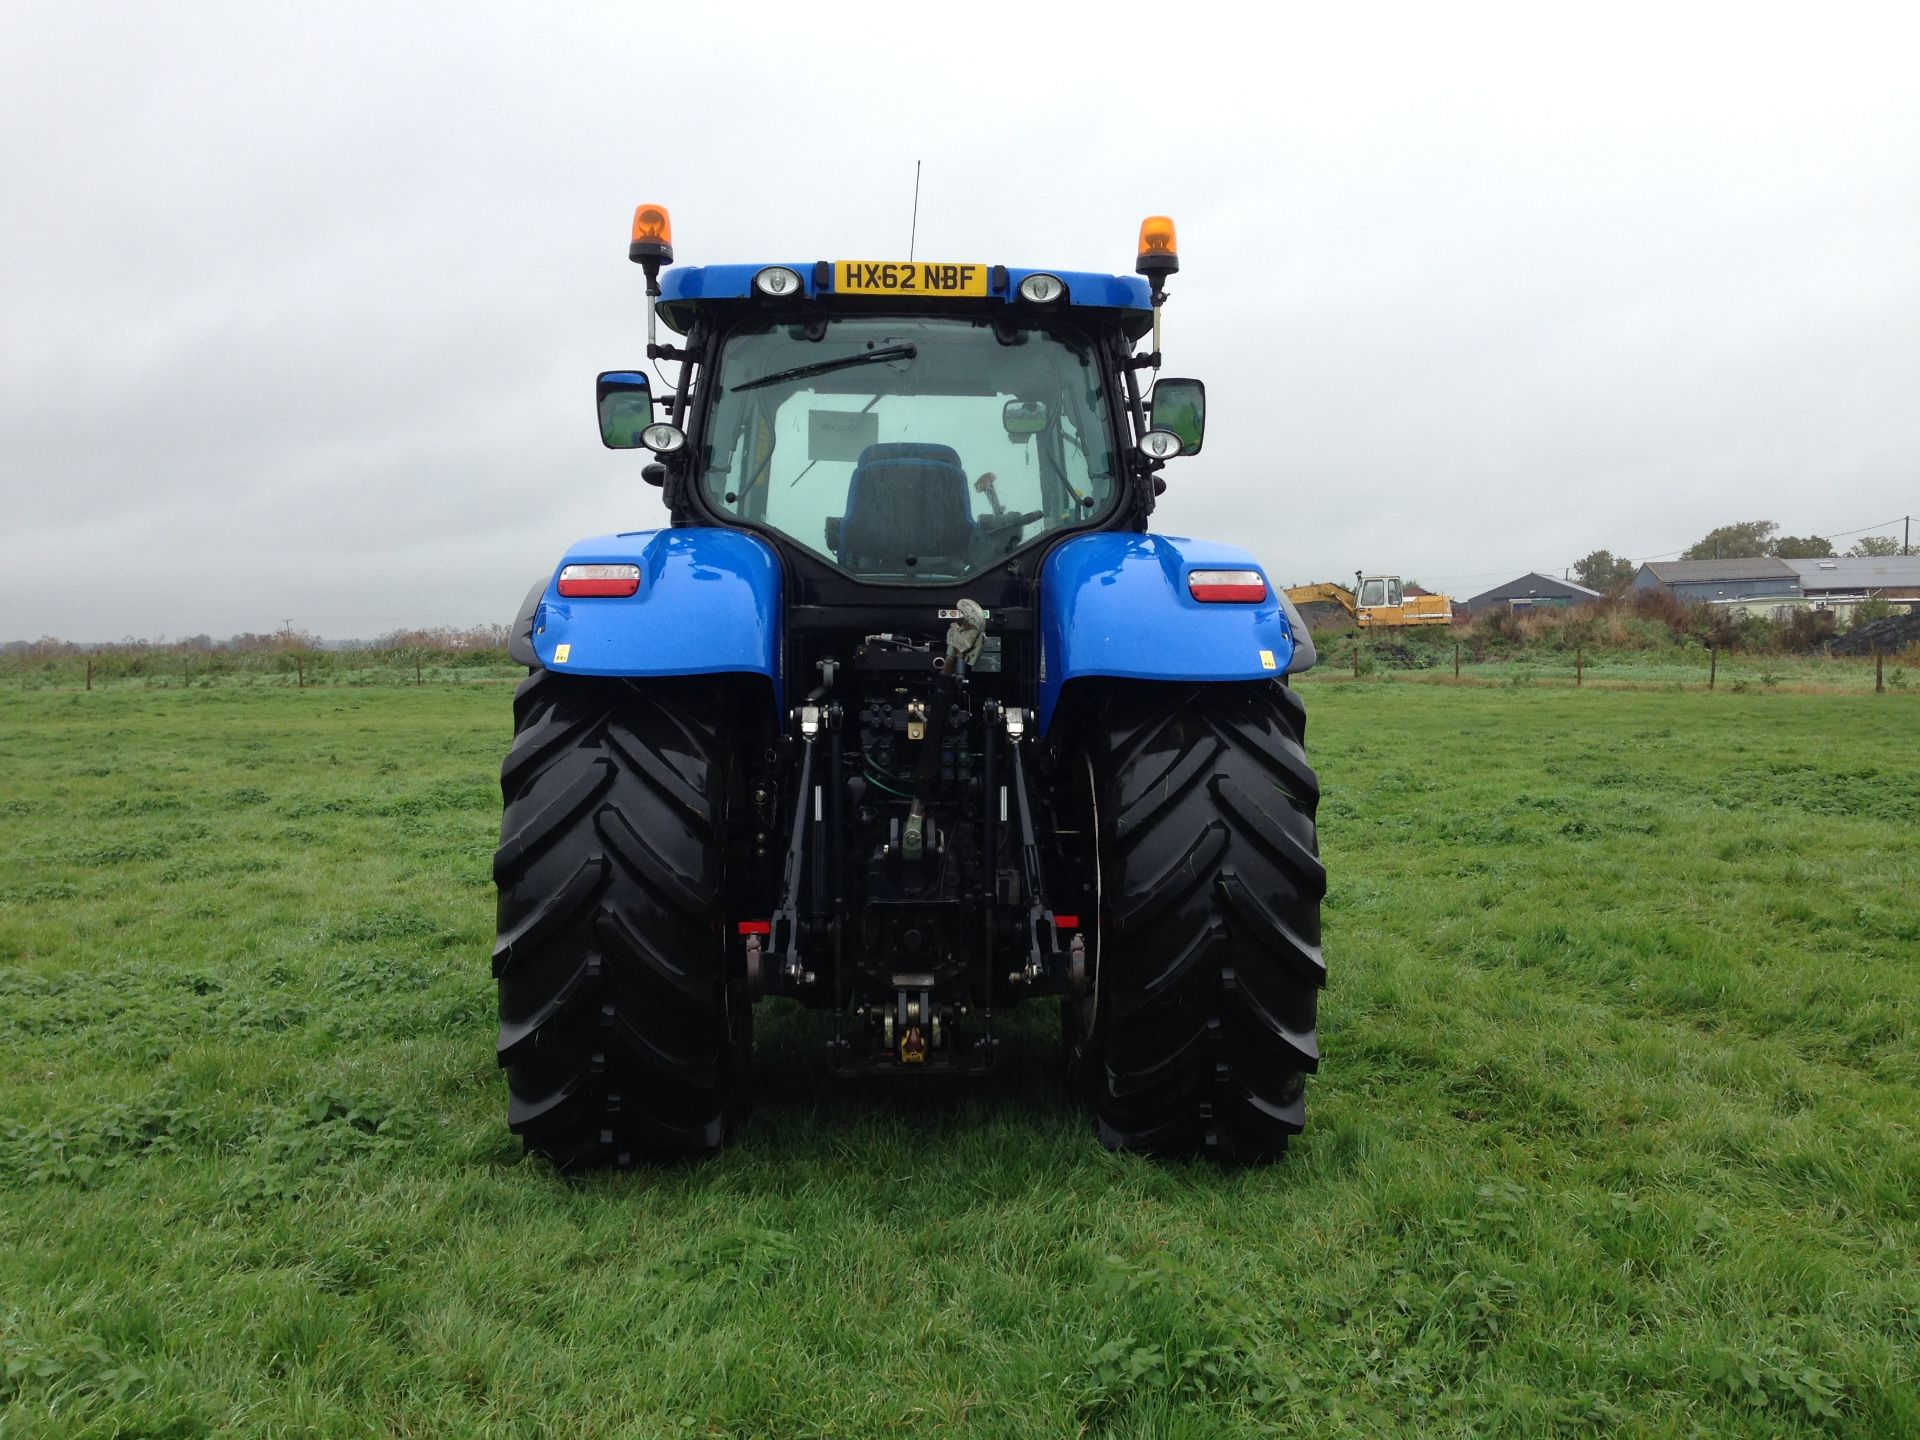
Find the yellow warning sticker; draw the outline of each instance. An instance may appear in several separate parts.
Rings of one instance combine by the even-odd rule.
[[[1270,670],[1278,669],[1274,654],[1271,650],[1263,649],[1258,651],[1263,669]]]
[[[571,648],[569,643],[562,643],[557,645],[554,654],[554,663],[559,664],[564,664],[568,662]],[[1268,668],[1272,668],[1271,660],[1269,655],[1268,660]]]

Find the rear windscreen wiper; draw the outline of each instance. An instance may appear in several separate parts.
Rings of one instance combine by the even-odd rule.
[[[836,370],[869,363],[900,359],[914,359],[917,355],[917,347],[911,343],[902,343],[775,372],[731,387],[732,393],[758,388],[786,381],[806,378]]]

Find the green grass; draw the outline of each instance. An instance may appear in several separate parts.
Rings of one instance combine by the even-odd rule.
[[[1016,1022],[994,1080],[950,1093],[835,1087],[820,1074],[816,1017],[761,1007],[761,1097],[738,1145],[715,1163],[571,1183],[516,1154],[492,1057],[490,864],[508,700],[504,686],[0,693],[0,1435],[403,1434],[883,1436],[1888,1435],[1920,1433],[1920,875],[1913,698],[1318,684],[1308,695],[1330,873],[1323,1073],[1310,1089],[1310,1128],[1284,1165],[1246,1174],[1107,1155],[1060,1093],[1050,1012]]]

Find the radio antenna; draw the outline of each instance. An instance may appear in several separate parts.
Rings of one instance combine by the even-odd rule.
[[[921,161],[916,160],[916,165],[912,220],[912,228],[910,232],[909,261],[913,260],[917,235],[917,212],[920,183]]]

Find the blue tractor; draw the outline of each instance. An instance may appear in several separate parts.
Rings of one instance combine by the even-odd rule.
[[[601,374],[596,395],[604,444],[652,452],[641,476],[662,490],[670,525],[582,540],[527,597],[511,645],[531,673],[516,693],[497,861],[499,1038],[514,1132],[562,1168],[625,1164],[722,1147],[747,1097],[754,1002],[778,995],[830,1014],[829,1070],[848,1077],[974,1074],[992,1067],[1005,1011],[1045,996],[1060,1004],[1067,1072],[1109,1147],[1255,1163],[1278,1156],[1302,1126],[1304,1077],[1315,1068],[1323,873],[1314,829],[1318,782],[1303,753],[1304,709],[1287,678],[1314,663],[1306,627],[1251,554],[1231,545],[1147,533],[1165,463],[1201,451],[1206,397],[1199,381],[1159,377],[1160,305],[1179,260],[1171,220],[1145,222],[1134,276],[959,263],[834,261],[674,268],[667,211],[638,209],[629,253],[647,275],[648,359],[678,367],[658,394],[640,369]]]

